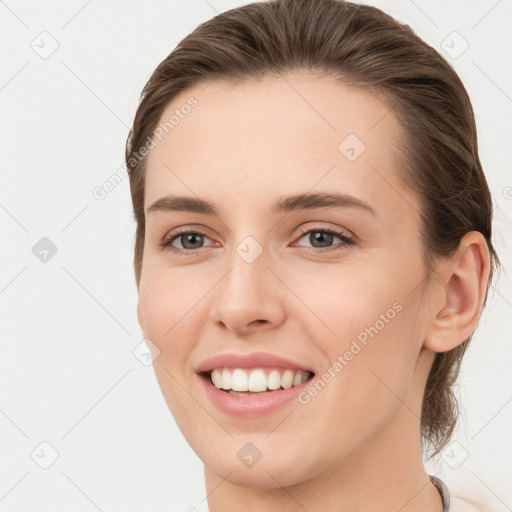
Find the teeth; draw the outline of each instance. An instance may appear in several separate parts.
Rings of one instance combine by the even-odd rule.
[[[234,369],[228,368],[215,368],[211,373],[211,380],[214,386],[227,391],[232,390],[238,392],[264,392],[268,390],[277,390],[281,388],[285,389],[302,384],[311,374],[306,371],[295,371],[288,369],[281,373],[279,369],[272,369],[269,373],[261,368],[246,370],[238,368]]]
[[[281,378],[280,374],[278,370],[272,370],[268,376],[267,381],[267,388],[271,390],[276,390],[280,388],[281,386]]]
[[[256,369],[251,372],[249,376],[249,380],[248,387],[249,391],[254,392],[259,392],[267,390],[267,378],[263,370]]]
[[[281,378],[281,384],[284,389],[288,389],[288,388],[292,387],[294,377],[294,373],[290,370],[286,370]]]
[[[228,390],[231,389],[232,383],[232,381],[231,372],[226,368],[225,367],[222,373],[222,389]]]
[[[296,386],[302,383],[303,382],[302,379],[301,375],[299,373],[295,373],[294,377],[293,378],[292,385],[295,386]]]
[[[218,388],[222,388],[223,384],[223,378],[221,373],[219,369],[215,369],[212,371],[211,378],[213,385]]]
[[[238,391],[245,391],[249,390],[247,374],[241,369],[234,369],[232,376],[232,382],[231,389]]]

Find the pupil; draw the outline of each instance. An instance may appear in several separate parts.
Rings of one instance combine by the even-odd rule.
[[[193,243],[193,240],[196,239],[200,240],[201,236],[201,235],[196,234],[192,233],[193,234],[187,234],[183,236],[182,235],[182,241],[183,247],[188,248],[195,248],[195,245],[198,245]],[[192,241],[192,247],[187,247],[187,245],[189,241]],[[183,237],[185,238],[185,243],[183,243]]]
[[[322,243],[323,242],[332,243],[332,241],[333,235],[325,232],[319,231],[315,231],[317,232],[312,232],[310,236],[310,242],[312,242],[312,245],[315,246],[315,243],[318,242]]]

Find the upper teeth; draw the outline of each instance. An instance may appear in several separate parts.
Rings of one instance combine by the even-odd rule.
[[[287,369],[282,373],[277,369],[272,369],[268,374],[264,369],[258,368],[247,370],[236,368],[215,368],[211,374],[211,379],[215,387],[227,390],[260,392],[268,390],[276,390],[282,388],[286,389],[303,383],[309,376],[309,372],[305,371],[296,371]]]

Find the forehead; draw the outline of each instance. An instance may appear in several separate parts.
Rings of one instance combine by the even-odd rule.
[[[158,137],[154,137],[155,146],[150,151],[147,162],[145,208],[165,193],[182,193],[226,201],[246,203],[249,196],[254,199],[272,196],[309,190],[314,187],[322,190],[333,189],[358,196],[369,202],[385,202],[396,196],[399,188],[397,150],[401,137],[400,127],[389,105],[383,103],[367,90],[343,84],[331,77],[319,77],[299,72],[260,80],[237,83],[217,80],[196,85],[179,94],[166,108],[160,118]],[[408,195],[403,189],[399,195]]]

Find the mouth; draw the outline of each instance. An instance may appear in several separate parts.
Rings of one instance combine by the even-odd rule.
[[[243,396],[247,396],[266,395],[277,391],[281,391],[300,386],[314,378],[314,373],[307,370],[299,370],[276,367],[242,368],[219,367],[206,371],[200,372],[199,375],[210,384],[219,390],[232,395]]]
[[[220,353],[201,362],[196,369],[202,388],[207,398],[217,409],[233,418],[253,418],[269,415],[285,407],[293,407],[294,402],[310,385],[315,374],[312,367],[305,363],[275,354],[263,352],[254,352],[247,354],[233,353]],[[308,357],[303,357],[304,362]]]

